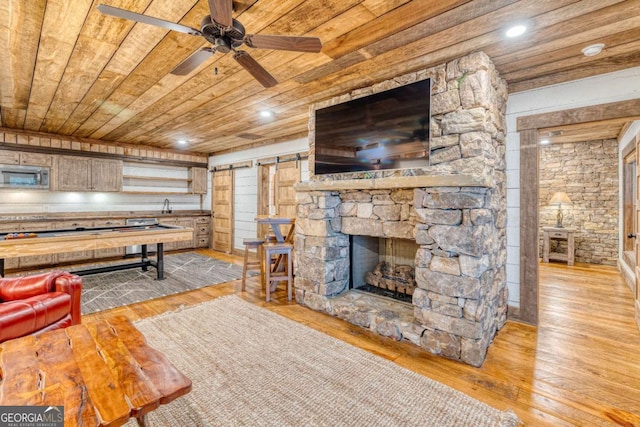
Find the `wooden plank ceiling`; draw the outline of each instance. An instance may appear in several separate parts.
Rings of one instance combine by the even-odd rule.
[[[103,14],[95,8],[101,3],[197,28],[209,9],[207,0],[6,0],[0,3],[0,42],[4,49],[0,78],[0,111],[3,127],[109,141],[177,148],[177,140],[187,140],[187,149],[212,154],[285,141],[307,135],[308,107],[311,103],[419,69],[431,67],[480,49],[490,56],[507,82],[511,93],[640,65],[640,1],[588,0],[246,0],[234,2],[234,17],[244,25],[248,33],[320,37],[323,43],[322,53],[304,53],[242,47],[280,82],[266,90],[228,54],[216,53],[186,77],[169,74],[176,65],[209,42],[201,38]],[[519,38],[505,39],[504,29],[517,22],[525,22],[529,31]],[[602,54],[585,58],[580,49],[592,43],[605,43]],[[258,110],[273,110],[274,118],[260,118]]]

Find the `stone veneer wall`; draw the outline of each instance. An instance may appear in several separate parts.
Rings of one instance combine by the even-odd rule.
[[[540,227],[556,225],[557,207],[547,204],[556,191],[565,191],[573,203],[569,206],[563,206],[563,226],[576,229],[575,240],[575,253],[576,261],[597,264],[617,265],[618,255],[618,213],[619,209],[618,148],[617,140],[609,139],[574,143],[554,144],[540,147]],[[551,244],[559,247],[551,251],[566,252],[566,241],[555,241]],[[542,253],[542,240],[540,240],[540,253]]]
[[[432,77],[431,164],[428,168],[341,174],[313,177],[316,182],[338,182],[345,179],[380,178],[386,189],[314,190],[313,186],[298,185],[295,245],[295,289],[297,302],[335,315],[350,312],[349,320],[398,339],[407,339],[432,352],[477,366],[483,363],[489,343],[506,320],[507,292],[505,273],[506,253],[505,225],[506,219],[505,132],[506,83],[498,75],[489,58],[481,51],[437,67],[403,76],[314,106],[312,110],[426,78]],[[348,289],[349,271],[349,234],[358,234],[415,239],[420,246],[415,258],[417,289],[413,299],[413,318],[410,322],[355,304],[348,308],[338,302]],[[410,188],[402,188],[400,176],[439,175],[454,177],[462,175],[475,177],[487,185],[469,186],[444,185]],[[310,164],[313,164],[314,123],[311,113],[310,128]]]

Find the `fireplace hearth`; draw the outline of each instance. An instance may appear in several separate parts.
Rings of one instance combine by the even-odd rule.
[[[412,303],[412,291],[401,287],[397,287],[389,288],[376,285],[367,284],[356,289],[361,291],[366,292],[383,297],[408,303]]]

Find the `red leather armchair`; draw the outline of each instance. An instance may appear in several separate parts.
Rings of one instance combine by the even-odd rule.
[[[40,274],[20,277],[0,278],[0,342],[15,338],[70,326],[81,323],[81,311],[80,306],[82,286],[82,280],[80,276],[61,271],[53,271]]]

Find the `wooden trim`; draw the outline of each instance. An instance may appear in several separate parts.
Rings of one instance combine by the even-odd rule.
[[[187,161],[163,159],[153,159],[146,157],[132,156],[119,154],[77,150],[34,146],[24,145],[12,143],[0,142],[0,149],[4,150],[13,151],[30,152],[46,154],[59,155],[94,158],[115,159],[130,162],[149,164],[159,164],[171,166],[194,167],[208,167],[208,162],[203,163]]]
[[[539,160],[537,128],[520,132],[520,306],[520,320],[534,325],[538,324],[538,309],[539,305],[538,284],[538,266],[539,258],[538,239],[539,181],[538,177]]]
[[[507,320],[518,321],[520,321],[520,307],[509,305],[507,307]]]
[[[180,150],[176,150],[140,144],[132,144],[117,142],[107,142],[100,140],[79,137],[68,135],[64,135],[3,127],[0,127],[0,132],[9,135],[15,135],[16,140],[15,144],[22,146],[25,145],[56,148],[68,148],[49,145],[56,142],[62,145],[71,145],[75,151],[90,151],[94,152],[98,151],[102,152],[98,147],[100,147],[122,152],[129,150],[137,151],[138,150],[150,151],[156,155],[172,155],[182,157],[199,157],[208,159],[209,154],[195,151]],[[5,139],[3,142],[14,143]],[[75,146],[81,147],[75,150]]]
[[[547,128],[551,127],[613,119],[640,116],[640,99],[633,99],[633,100],[610,103],[551,112],[519,117],[517,119],[517,130],[520,131],[531,129]]]
[[[633,194],[634,184],[637,178],[636,165],[635,166],[636,159],[635,144],[629,144],[634,146],[632,151],[624,158],[622,168],[622,181],[623,183],[621,196],[622,200],[622,236],[623,258],[627,251],[634,251],[635,241],[634,237],[628,237],[630,233],[636,234],[637,231],[634,223],[636,206],[636,201]],[[632,262],[635,267],[635,255]]]
[[[635,153],[636,148],[635,137],[634,140],[629,142],[625,147],[622,152],[622,157],[625,162],[630,162],[634,160],[635,160]],[[624,128],[621,132],[621,135],[623,135],[627,132]],[[631,155],[634,157],[633,159],[628,159]],[[628,126],[626,129],[628,130]]]
[[[538,198],[539,179],[538,158],[538,129],[589,122],[632,117],[640,115],[640,99],[623,101],[518,117],[517,122],[517,129],[520,134],[520,292],[521,320],[528,323],[537,324],[538,320],[538,240],[538,217],[539,213]]]
[[[258,191],[257,198],[257,215],[269,215],[269,165],[258,165],[257,182],[257,187]],[[269,225],[265,224],[257,224],[257,237],[263,238],[267,234]]]

